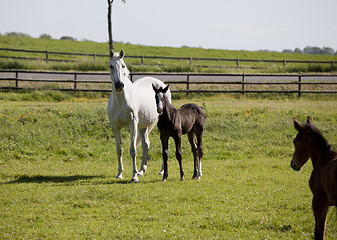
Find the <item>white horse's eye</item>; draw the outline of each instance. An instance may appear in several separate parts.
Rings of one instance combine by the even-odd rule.
[[[122,64],[122,68],[125,68],[127,66],[123,65]]]

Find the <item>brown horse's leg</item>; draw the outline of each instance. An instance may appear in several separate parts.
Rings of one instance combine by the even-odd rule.
[[[188,133],[188,137],[190,145],[191,145],[191,149],[193,154],[194,160],[194,171],[192,179],[193,179],[197,178],[199,166],[198,163],[198,156],[196,143],[194,135],[194,132],[192,131]]]
[[[168,145],[169,137],[164,135],[160,134],[160,137],[162,145],[162,153],[164,169],[163,180],[161,181],[166,181],[166,180],[168,176],[168,168],[167,164],[168,156]]]
[[[325,229],[326,217],[328,210],[329,206],[327,203],[326,199],[319,198],[314,196],[313,201],[313,208],[315,219],[315,232],[314,237],[315,235],[315,240],[318,240],[325,239]]]
[[[179,163],[180,170],[180,174],[181,178],[180,179],[181,181],[184,180],[184,173],[182,165],[182,161],[181,146],[181,135],[176,135],[178,136],[174,137],[176,148],[176,157]]]

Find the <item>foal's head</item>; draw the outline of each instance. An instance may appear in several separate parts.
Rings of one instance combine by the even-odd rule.
[[[114,53],[111,49],[110,56],[110,76],[116,91],[119,92],[123,90],[124,86],[123,80],[125,79],[129,79],[129,71],[126,66],[123,59],[124,55],[125,55],[123,50],[121,50],[119,54],[114,54]]]
[[[291,162],[291,166],[295,171],[299,171],[302,167],[314,153],[315,155],[331,150],[331,146],[316,127],[312,123],[311,117],[307,117],[306,123],[302,124],[294,118],[293,120],[295,129],[299,132],[294,140],[295,151]]]
[[[158,88],[152,84],[153,90],[155,91],[155,95],[157,108],[157,112],[160,114],[164,113],[163,112],[163,108],[164,106],[163,102],[168,99],[166,95],[167,90],[168,92],[169,86],[168,84],[165,88],[160,87]]]

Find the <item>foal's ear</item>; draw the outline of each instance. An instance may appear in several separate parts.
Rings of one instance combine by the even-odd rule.
[[[125,55],[125,53],[123,49],[121,50],[119,56],[120,54],[120,58],[123,58]]]
[[[170,85],[168,84],[163,90],[162,92],[166,93],[169,88]]]
[[[109,54],[110,58],[113,58],[114,54],[114,51],[111,49]]]
[[[158,91],[158,90],[152,82],[152,87],[156,94]]]
[[[293,119],[295,129],[299,131],[305,130],[304,129],[304,128],[302,124],[295,119],[295,116]]]

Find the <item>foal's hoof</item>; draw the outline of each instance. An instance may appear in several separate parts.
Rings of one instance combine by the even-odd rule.
[[[164,174],[164,170],[160,171],[158,175],[163,175]]]
[[[138,172],[137,175],[140,176],[144,176],[145,171],[142,170]]]
[[[137,178],[135,178],[130,180],[132,181],[130,182],[135,183],[139,183],[139,179]]]
[[[140,168],[142,169],[136,174],[139,176],[144,176],[145,172],[146,174],[147,167],[148,166],[144,165]]]

